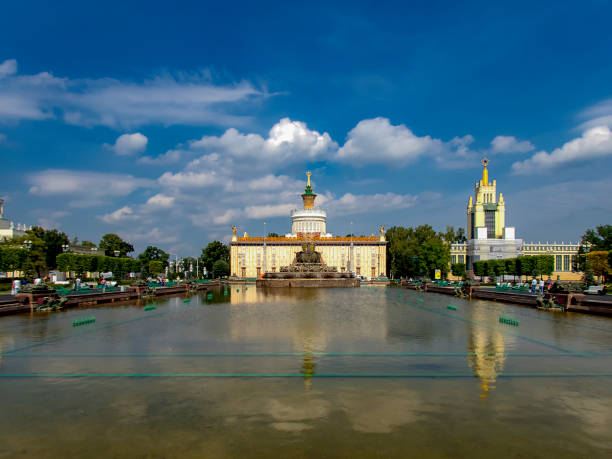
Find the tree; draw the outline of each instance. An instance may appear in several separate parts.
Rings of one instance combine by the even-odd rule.
[[[590,266],[594,275],[598,276],[602,282],[605,282],[605,278],[607,278],[608,274],[612,271],[608,262],[609,252],[605,251],[592,251],[587,254],[588,263]]]
[[[466,267],[464,263],[454,263],[456,264],[451,264],[451,271],[454,276],[464,279],[466,275]]]
[[[100,241],[98,246],[105,251],[105,255],[110,256],[116,256],[115,251],[119,252],[118,257],[126,257],[128,253],[134,252],[134,246],[126,242],[120,237],[113,233],[108,233],[103,236]]]
[[[444,232],[443,237],[444,241],[450,244],[454,243],[456,239],[456,235],[454,227],[455,226],[451,226],[447,225],[446,227],[446,231]]]
[[[200,259],[202,265],[206,267],[207,271],[212,272],[214,263],[219,260],[222,260],[229,263],[230,251],[228,246],[219,241],[211,241],[203,250]]]
[[[386,235],[389,272],[389,277],[404,277],[427,276],[433,278],[435,269],[440,269],[444,278],[447,274],[450,261],[450,243],[446,242],[442,233],[436,233],[430,225],[423,225],[415,228],[392,227],[387,230]]]
[[[268,233],[267,237],[280,237],[280,235],[276,233],[272,232],[271,232],[269,233]]]
[[[138,255],[138,259],[143,270],[148,272],[150,261],[158,261],[162,262],[162,267],[166,268],[169,256],[166,252],[156,247],[152,246],[147,246],[144,252]]]
[[[582,245],[590,245],[591,251],[608,251],[612,250],[612,225],[600,225],[602,226],[597,226],[595,230],[588,228],[582,237]]]
[[[45,258],[47,269],[56,269],[56,259],[57,255],[63,252],[63,245],[69,244],[69,237],[63,232],[59,232],[56,228],[51,230],[44,230],[42,237],[45,244]]]
[[[158,260],[150,260],[148,266],[148,272],[153,275],[156,274],[162,273],[164,270],[164,266],[162,262]]]
[[[81,247],[86,248],[92,248],[97,246],[93,243],[93,242],[85,240],[83,240],[81,244]]]
[[[465,237],[465,232],[464,228],[458,228],[456,233],[455,236],[455,241],[453,242],[459,243],[463,243],[467,242],[466,235]]]
[[[213,265],[212,269],[213,277],[217,278],[230,275],[229,274],[230,269],[228,261],[223,260],[219,259],[214,262]]]

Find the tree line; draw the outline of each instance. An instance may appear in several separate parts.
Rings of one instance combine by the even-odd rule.
[[[38,225],[30,229],[22,236],[9,240],[0,241],[0,272],[21,271],[26,278],[42,277],[52,270],[77,273],[82,277],[87,272],[111,272],[118,277],[128,273],[139,273],[144,277],[165,273],[166,269],[178,275],[197,266],[201,274],[205,267],[208,274],[217,277],[229,275],[229,247],[219,241],[212,241],[203,249],[199,257],[182,258],[182,273],[177,272],[175,263],[171,262],[169,253],[155,246],[147,246],[143,252],[134,257],[129,255],[135,251],[133,245],[114,233],[109,233],[102,236],[98,245],[86,240],[81,242],[75,237],[71,242],[67,234],[56,229],[46,230]],[[87,249],[96,247],[104,251],[104,255],[81,253],[73,253],[74,248]]]
[[[535,255],[533,256],[524,256],[506,259],[493,259],[473,262],[473,271],[476,276],[483,277],[500,277],[505,275],[520,276],[529,276],[533,277],[542,276],[550,276],[554,271],[554,264],[555,260],[553,255]]]

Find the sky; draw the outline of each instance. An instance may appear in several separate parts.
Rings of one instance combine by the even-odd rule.
[[[377,233],[379,225],[466,227],[466,203],[481,175],[480,159],[489,157],[489,174],[506,200],[507,223],[526,241],[578,241],[586,228],[612,223],[612,37],[609,26],[612,4],[605,1],[504,1],[302,2],[108,1],[95,5],[88,1],[19,1],[0,4],[0,198],[5,199],[5,217],[16,222],[60,229],[72,237],[97,242],[104,233],[116,233],[135,245],[137,253],[152,244],[178,256],[196,255],[211,239],[230,240],[232,224],[254,236],[267,232],[289,233],[291,209],[300,207],[307,171],[311,169],[317,204],[328,212],[328,232],[341,235]]]

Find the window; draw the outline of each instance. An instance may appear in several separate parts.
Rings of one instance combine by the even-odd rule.
[[[562,255],[556,255],[555,260],[555,270],[557,271],[561,271],[563,266],[562,265]]]
[[[495,237],[495,211],[493,210],[486,210],[485,213],[485,225],[487,229],[487,238],[492,239],[496,238]]]
[[[456,264],[457,262],[457,257],[456,255],[452,255],[451,258],[452,258],[451,262],[452,264]]]
[[[563,271],[570,271],[570,256],[568,255],[564,255],[563,258]]]
[[[458,262],[461,263],[465,263],[465,256],[463,255],[459,255],[458,258]]]

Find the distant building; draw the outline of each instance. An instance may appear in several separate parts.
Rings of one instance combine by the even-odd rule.
[[[311,239],[316,245],[315,250],[321,253],[323,262],[329,266],[336,267],[339,272],[353,272],[357,275],[372,277],[386,276],[386,242],[382,226],[379,236],[361,237],[336,237],[327,232],[326,223],[327,214],[324,210],[315,208],[315,200],[317,196],[313,191],[310,182],[310,172],[307,172],[308,179],[305,191],[302,195],[304,209],[296,209],[291,212],[291,232],[282,237],[250,237],[246,232],[243,237],[237,237],[235,225],[230,245],[230,274],[235,277],[246,278],[256,278],[267,272],[279,272],[281,267],[290,265],[294,261],[296,253],[302,249],[302,243]]]
[[[469,196],[467,208],[467,242],[451,244],[451,263],[465,263],[468,271],[473,270],[473,262],[483,260],[513,258],[524,255],[536,255],[547,254],[555,256],[555,270],[553,274],[553,279],[570,280],[576,280],[580,278],[580,274],[571,272],[573,259],[581,245],[577,243],[566,243],[548,242],[544,243],[524,242],[516,237],[515,227],[506,226],[505,216],[506,204],[502,193],[497,194],[496,187],[496,181],[489,182],[488,175],[488,161],[485,157],[482,162],[483,166],[482,179],[475,183],[475,197]]]
[[[23,224],[15,224],[14,222],[7,220],[4,216],[4,200],[0,198],[0,240],[7,240],[11,239],[25,235],[25,232],[30,228]]]

